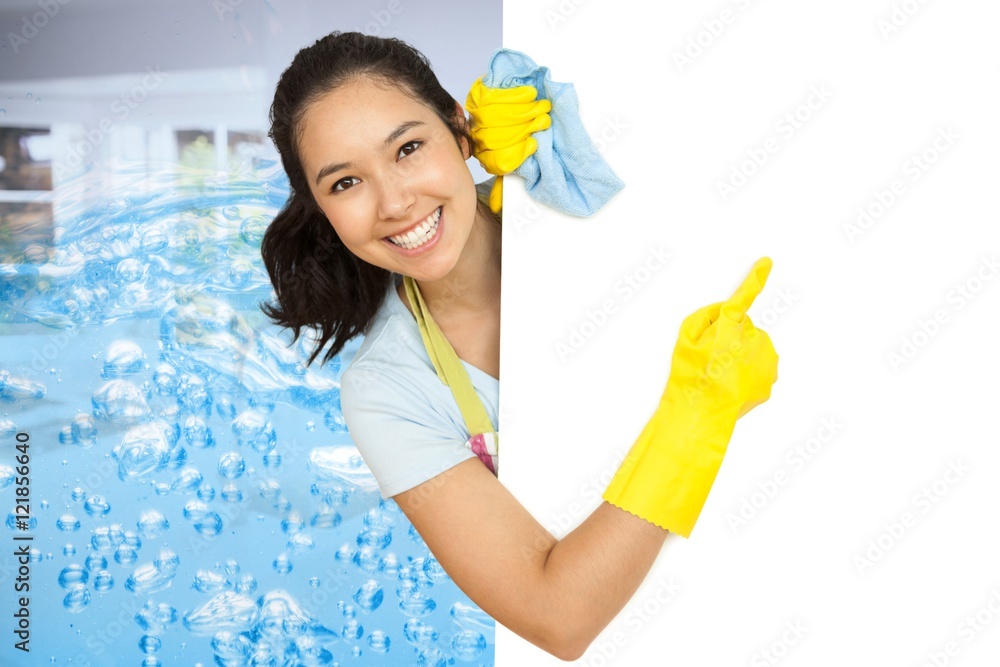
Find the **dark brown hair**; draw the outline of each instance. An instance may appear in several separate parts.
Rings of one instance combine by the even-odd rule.
[[[270,136],[276,147],[289,180],[290,197],[263,235],[261,253],[276,295],[276,303],[262,303],[261,310],[278,325],[291,328],[297,341],[304,326],[317,329],[316,345],[306,364],[311,364],[328,344],[323,363],[335,357],[349,340],[367,331],[389,288],[392,272],[359,259],[345,247],[313,198],[301,162],[298,140],[302,120],[308,107],[323,95],[352,80],[365,76],[396,88],[435,111],[455,137],[460,147],[463,137],[471,148],[475,145],[463,119],[459,120],[454,99],[440,84],[424,55],[399,39],[375,37],[356,32],[333,32],[298,52],[279,80],[270,110]]]

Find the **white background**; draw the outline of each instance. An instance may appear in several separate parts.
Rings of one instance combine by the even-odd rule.
[[[1000,278],[984,259],[1000,259],[997,209],[1000,43],[995,39],[1000,6],[989,2],[751,2],[671,3],[505,0],[503,45],[526,52],[558,81],[575,83],[583,123],[627,187],[597,215],[584,220],[533,207],[516,177],[506,180],[501,357],[505,485],[557,536],[583,522],[661,397],[680,320],[698,307],[727,298],[759,256],[772,257],[774,270],[749,314],[770,335],[781,358],[772,399],[739,421],[713,490],[690,540],[671,535],[641,589],[578,663],[590,665],[925,665],[986,665],[1000,653],[1000,457],[996,425]],[[564,664],[497,625],[497,665]],[[724,200],[717,187],[771,138],[778,149]],[[873,207],[897,179],[900,193],[853,241],[844,227],[856,222],[859,207]],[[610,298],[615,308],[575,352],[561,359],[558,350]],[[665,266],[642,273],[654,247],[672,254]],[[627,297],[614,286],[628,275],[647,280]],[[656,598],[662,582],[672,581],[678,591],[665,603]],[[744,501],[758,505],[753,516],[735,525]],[[815,451],[808,461],[793,462],[796,447]],[[935,161],[922,170],[910,160],[925,153]],[[691,39],[703,45],[678,67]],[[792,133],[782,119],[797,112],[801,121]],[[960,477],[948,472],[950,461],[967,469]],[[777,472],[786,482],[762,492]],[[822,102],[810,92],[822,88],[831,94]],[[913,521],[890,533],[908,512]]]

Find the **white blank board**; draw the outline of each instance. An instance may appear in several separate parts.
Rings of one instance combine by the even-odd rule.
[[[557,80],[575,84],[583,124],[627,187],[596,215],[583,220],[533,205],[516,177],[505,188],[501,366],[502,482],[558,537],[585,521],[622,457],[650,417],[666,381],[679,323],[690,311],[728,297],[758,257],[771,256],[775,267],[749,316],[770,334],[781,360],[772,399],[739,421],[712,492],[690,540],[671,535],[642,587],[579,662],[586,665],[827,666],[850,664],[981,665],[1000,654],[1000,483],[997,427],[1000,307],[1000,233],[998,223],[999,5],[981,0],[961,3],[873,2],[806,3],[784,0],[695,3],[505,0],[503,45],[527,53]],[[564,664],[497,625],[497,665]]]

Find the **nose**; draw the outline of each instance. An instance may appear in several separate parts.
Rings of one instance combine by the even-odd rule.
[[[415,198],[405,179],[395,174],[388,174],[381,182],[378,189],[378,214],[381,219],[394,219],[405,218]]]

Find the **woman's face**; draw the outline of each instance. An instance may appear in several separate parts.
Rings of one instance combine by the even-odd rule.
[[[469,154],[459,146],[450,130],[432,109],[394,88],[362,78],[351,81],[324,95],[306,110],[300,130],[300,155],[313,197],[347,248],[355,255],[373,265],[420,280],[432,281],[445,277],[455,265],[472,230],[477,204],[475,184],[466,163]],[[401,238],[412,231],[417,238]]]

